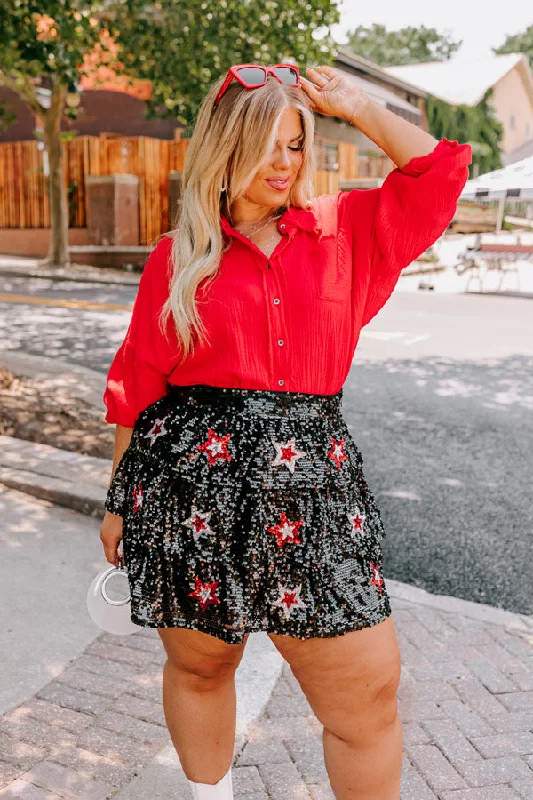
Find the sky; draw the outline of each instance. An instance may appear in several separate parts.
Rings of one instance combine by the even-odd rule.
[[[462,39],[463,43],[455,57],[474,58],[491,55],[491,48],[502,44],[507,34],[518,33],[533,24],[533,4],[528,0],[509,0],[491,5],[489,0],[446,0],[442,2],[435,0],[378,0],[374,2],[362,2],[358,0],[344,0],[339,3],[341,23],[331,29],[336,42],[346,43],[346,31],[361,25],[383,24],[389,29],[398,29],[402,27],[423,25],[436,28],[440,33],[448,33],[457,41]]]

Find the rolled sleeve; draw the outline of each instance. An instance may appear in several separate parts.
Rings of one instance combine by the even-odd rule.
[[[340,201],[344,224],[353,226],[352,237],[357,238],[357,226],[367,225],[370,233],[366,258],[368,269],[365,304],[363,308],[362,325],[366,325],[383,306],[391,295],[403,270],[430,247],[444,233],[456,212],[458,199],[468,178],[468,166],[472,160],[472,146],[444,138],[439,140],[431,153],[411,159],[407,164],[390,172],[380,188],[366,190],[354,189],[344,194]]]
[[[468,167],[472,159],[471,146],[442,138],[431,153],[411,159],[402,169],[397,168],[388,175],[380,189],[374,228],[370,283],[363,318],[363,326],[380,310],[392,293],[402,271],[431,246],[444,232],[455,215],[459,196],[468,178]]]
[[[168,342],[159,328],[159,314],[170,290],[171,268],[170,256],[172,241],[170,237],[166,237],[159,242],[150,255],[141,275],[129,325],[124,340],[115,355],[108,372],[103,400],[107,409],[105,421],[133,428],[140,413],[149,405],[167,394],[167,379],[179,360],[181,349],[178,342],[172,315],[168,317],[166,330]]]

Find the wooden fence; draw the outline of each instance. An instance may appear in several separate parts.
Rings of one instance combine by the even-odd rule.
[[[119,173],[135,174],[139,177],[140,215],[140,238],[143,245],[169,229],[169,209],[168,190],[169,170],[182,171],[188,140],[162,140],[145,137],[81,137],[62,143],[64,160],[64,182],[68,197],[69,227],[86,227],[85,178],[90,175],[105,175]],[[47,228],[50,224],[45,167],[46,155],[35,140],[0,144],[0,228]]]
[[[0,228],[18,228],[49,227],[50,223],[46,180],[43,169],[43,153],[39,150],[37,141],[22,141],[18,142],[0,144]]]
[[[390,171],[394,168],[394,163],[383,153],[374,150],[360,152],[358,158],[358,177],[365,178],[383,178],[387,176]]]
[[[106,175],[118,173],[133,174],[139,176],[140,216],[140,243],[147,244],[169,228],[169,171],[182,171],[188,140],[163,140],[146,137],[103,136],[99,137],[84,136],[62,143],[64,162],[64,181],[68,196],[69,228],[86,228],[85,177],[92,175]],[[46,155],[41,144],[35,140],[0,144],[0,228],[48,228],[50,221],[46,173]],[[339,179],[356,178],[358,169],[357,148],[348,143],[318,138],[315,143],[317,159],[315,190],[317,195],[335,193],[339,187]]]

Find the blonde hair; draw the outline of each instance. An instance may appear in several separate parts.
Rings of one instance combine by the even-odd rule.
[[[230,209],[234,200],[245,193],[257,172],[258,166],[272,151],[275,145],[279,120],[286,107],[298,109],[303,127],[303,160],[297,177],[291,189],[287,205],[306,208],[314,197],[314,117],[303,89],[280,83],[270,74],[266,85],[256,90],[247,90],[236,81],[231,83],[214,111],[213,104],[225,75],[212,85],[201,104],[183,167],[181,201],[175,228],[170,234],[173,238],[172,253],[173,268],[169,296],[163,306],[159,319],[161,330],[165,335],[169,314],[173,315],[178,340],[183,348],[182,362],[194,348],[194,335],[203,344],[206,339],[206,331],[199,314],[195,297],[198,285],[205,279],[210,283],[217,274],[221,258],[226,249],[220,224],[221,211],[231,223]]]

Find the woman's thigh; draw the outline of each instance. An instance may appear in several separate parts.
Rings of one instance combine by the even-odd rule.
[[[400,684],[401,665],[400,652],[392,619],[391,615],[380,623],[335,637],[300,639],[274,634],[269,635],[276,647],[289,664],[316,716],[325,727],[342,738],[355,740],[360,736],[366,738],[373,727],[376,732],[395,721],[397,710],[396,692]]]
[[[189,672],[205,678],[217,678],[234,671],[242,659],[248,636],[247,634],[242,644],[229,644],[214,636],[198,631],[175,627],[157,628],[168,658],[172,665],[185,672]]]

